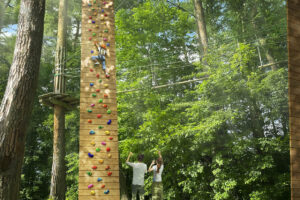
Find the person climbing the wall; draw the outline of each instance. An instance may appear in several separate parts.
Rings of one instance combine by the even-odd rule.
[[[132,200],[136,200],[137,192],[138,192],[140,200],[144,200],[144,192],[145,194],[144,187],[144,176],[147,172],[147,166],[144,162],[143,164],[144,155],[143,154],[139,154],[138,157],[138,162],[135,163],[129,162],[130,158],[133,154],[134,153],[130,152],[126,161],[126,165],[127,164],[133,168],[133,172],[132,191]]]
[[[95,65],[99,65],[100,63],[97,61],[100,61],[101,62],[103,71],[104,71],[107,76],[109,74],[106,71],[106,61],[105,63],[106,59],[105,61],[106,51],[106,46],[104,44],[98,43],[100,44],[95,43],[95,45],[98,51],[98,56],[92,56],[92,60],[95,61]]]
[[[163,188],[162,177],[162,173],[164,169],[163,159],[160,151],[158,151],[159,158],[155,161],[154,159],[149,167],[148,172],[154,171],[153,172],[153,178],[152,195],[152,200],[163,200]]]

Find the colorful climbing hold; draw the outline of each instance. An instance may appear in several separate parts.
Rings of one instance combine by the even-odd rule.
[[[102,116],[103,115],[99,114],[98,113],[97,118],[101,118]]]
[[[110,147],[107,147],[106,150],[108,152],[112,151],[111,150]]]
[[[88,3],[88,6],[91,7],[93,5],[90,3]]]
[[[106,46],[109,47],[110,45],[110,43],[107,43]]]
[[[111,114],[112,111],[111,110],[107,110],[107,114]]]
[[[96,77],[99,78],[100,76],[100,74],[96,74]]]
[[[91,195],[95,195],[95,191],[91,191]]]
[[[92,19],[92,16],[89,16],[89,19]]]
[[[96,92],[100,92],[100,89],[96,89]]]
[[[96,97],[97,96],[94,92],[92,95],[92,97]]]
[[[103,103],[103,99],[99,99],[98,102],[99,103]]]
[[[92,120],[88,120],[88,123],[92,123]]]
[[[112,172],[108,172],[107,175],[110,176],[112,175]]]
[[[108,88],[109,85],[108,84],[104,84],[104,87],[107,88]]]
[[[94,87],[94,83],[90,83],[91,88],[93,85]]]
[[[92,176],[92,172],[88,171],[87,174],[88,176]]]
[[[92,37],[89,37],[89,40],[92,40]]]
[[[106,144],[106,142],[101,142],[101,144],[105,146]]]
[[[105,188],[105,185],[103,184],[102,183],[101,188]]]
[[[88,153],[88,156],[92,158],[94,157],[94,155],[90,153]]]
[[[113,140],[113,137],[109,137],[109,140]]]
[[[99,127],[98,125],[98,129],[102,129],[104,127],[100,125]]]
[[[107,17],[108,16],[105,12],[104,16]]]
[[[108,74],[106,74],[106,78],[110,78],[110,75]]]
[[[102,9],[101,12],[104,13],[104,9]]]
[[[93,31],[91,30],[93,29],[88,29],[89,32]]]
[[[102,79],[99,79],[98,82],[101,83],[102,81]]]
[[[94,135],[95,133],[96,132],[92,130],[88,133],[91,135]]]
[[[106,33],[108,33],[108,30],[106,29],[103,31]]]
[[[96,148],[96,152],[100,152],[100,148]]]
[[[93,72],[95,70],[91,69],[90,68],[90,72]]]
[[[97,181],[99,182],[103,180],[102,178],[98,178]]]
[[[110,166],[108,166],[104,169],[107,170],[111,169],[110,168]]]
[[[108,94],[104,94],[104,98],[108,98]]]
[[[90,109],[87,110],[88,113],[92,113],[92,110]]]
[[[108,154],[108,158],[112,158],[112,155],[110,154]]]
[[[92,23],[95,24],[95,21],[93,19]]]
[[[104,162],[104,161],[105,160],[101,159],[97,161],[101,164],[105,163]]]
[[[105,108],[109,107],[105,104],[102,106]]]
[[[95,146],[95,141],[92,141],[90,144],[93,146]]]
[[[103,41],[108,41],[108,39],[107,38],[103,38]]]
[[[110,131],[105,131],[106,136],[107,135],[110,135]]]
[[[95,53],[93,52],[95,51],[91,50],[91,54]]]
[[[94,26],[97,28],[99,28],[99,25]]]
[[[109,190],[105,190],[104,193],[105,194],[109,194]]]
[[[107,123],[109,126],[112,122],[112,120],[109,120]]]
[[[96,105],[94,104],[89,105],[92,107],[93,107]]]
[[[92,169],[95,169],[93,170],[97,169],[97,166],[94,165],[93,167],[92,165]]]
[[[96,35],[96,33],[91,34],[95,37]]]
[[[93,187],[95,185],[91,184],[89,185],[88,186],[89,189]]]

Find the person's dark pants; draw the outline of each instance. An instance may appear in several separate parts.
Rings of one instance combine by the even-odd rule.
[[[145,191],[144,190],[144,186],[140,185],[132,185],[132,200],[136,200],[137,198],[137,192],[139,196],[139,198],[140,200],[144,200],[144,195]]]

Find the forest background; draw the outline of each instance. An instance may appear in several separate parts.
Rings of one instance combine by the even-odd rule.
[[[160,1],[156,0],[135,1],[131,0],[115,0],[116,18],[117,72],[120,160],[123,193],[130,196],[132,170],[124,163],[130,151],[145,154],[145,162],[149,165],[156,155],[157,150],[161,150],[165,161],[165,168],[163,176],[165,199],[192,200],[207,199],[224,200],[222,199],[281,200],[290,198],[289,145],[287,85],[286,1],[281,0],[202,0],[208,39],[208,50],[206,54],[199,43],[193,2],[189,0]],[[21,182],[21,199],[39,200],[48,198],[51,178],[53,118],[53,110],[40,104],[37,96],[53,91],[54,61],[56,44],[58,0],[47,0],[46,9],[44,38],[38,89],[31,121],[27,134],[26,149]],[[4,0],[0,5],[0,99],[2,99],[12,59],[16,35],[19,0]],[[67,68],[67,92],[79,97],[80,81],[80,56],[81,0],[69,0],[68,7]],[[79,109],[66,114],[67,157],[67,200],[77,200]],[[146,200],[151,196],[152,173],[146,176]]]

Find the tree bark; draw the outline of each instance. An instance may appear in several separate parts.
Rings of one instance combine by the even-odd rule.
[[[50,192],[50,197],[54,200],[61,200],[65,199],[66,183],[65,150],[65,108],[59,105],[54,105],[54,126],[53,147],[53,151],[52,174]],[[58,28],[57,41],[55,63],[55,67],[56,75],[54,78],[54,92],[61,94],[65,93],[65,76],[64,74],[66,62],[66,29],[67,7],[67,0],[60,0],[59,7],[59,13]]]
[[[202,45],[204,55],[206,55],[208,51],[208,39],[207,35],[206,24],[205,20],[203,7],[202,5],[202,1],[200,0],[193,0],[194,2],[194,10],[196,18],[196,20],[198,28],[198,34],[199,44]]]
[[[53,148],[53,152],[52,173],[51,184],[50,193],[50,197],[54,200],[61,200],[65,199],[66,184],[65,176],[66,178],[65,156],[65,135],[64,131],[65,127],[65,113],[64,108],[58,105],[54,105],[54,127]]]
[[[18,26],[18,30],[14,53],[14,56],[10,70],[6,90],[0,106],[0,200],[14,200],[18,199],[19,193],[19,186],[21,170],[23,160],[25,143],[25,135],[32,109],[33,101],[37,87],[39,70],[43,35],[43,31],[45,7],[45,0],[22,0],[20,4],[20,9]]]
[[[288,95],[289,99],[289,114],[290,136],[290,163],[291,185],[291,199],[293,200],[300,199],[300,195],[299,191],[300,185],[300,178],[299,174],[300,170],[300,142],[299,144],[300,136],[300,98],[300,60],[300,41],[299,37],[300,29],[300,0],[295,0],[291,1],[287,1],[288,13],[288,53],[289,51],[288,60],[288,81],[289,91]]]

